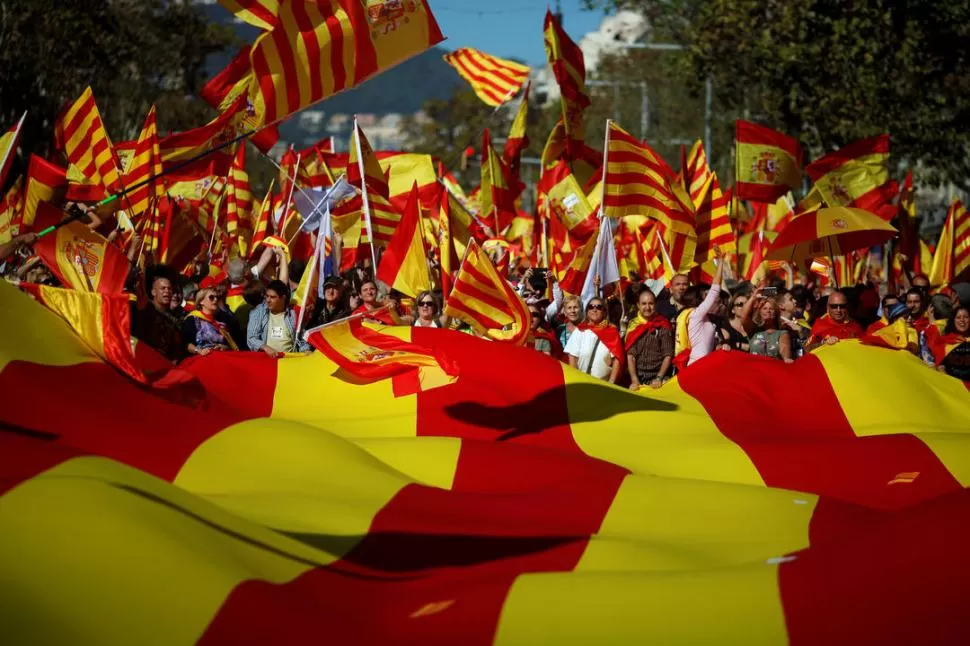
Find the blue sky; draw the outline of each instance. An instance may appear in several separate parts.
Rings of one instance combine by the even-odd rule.
[[[545,61],[542,30],[543,20],[547,7],[554,7],[556,0],[428,0],[430,5],[447,40],[441,45],[449,50],[465,47],[473,47],[495,56],[519,58],[532,66],[542,65]],[[581,0],[561,0],[564,28],[577,43],[586,33],[597,29],[603,16],[602,11],[581,11]]]

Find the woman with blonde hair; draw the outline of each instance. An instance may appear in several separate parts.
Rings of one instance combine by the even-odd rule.
[[[778,306],[773,298],[766,299],[756,296],[754,300],[758,301],[754,309],[753,321],[759,330],[750,336],[749,347],[749,353],[779,359],[781,359],[786,363],[794,362],[791,338],[787,331],[780,329],[780,315]]]
[[[215,288],[206,287],[199,290],[196,295],[196,307],[184,320],[182,330],[183,337],[187,345],[188,354],[193,355],[204,356],[212,351],[238,350],[239,349],[225,323],[216,319],[220,304],[220,298]]]
[[[576,330],[583,319],[583,311],[580,297],[576,295],[563,295],[561,310],[562,322],[556,326],[555,332],[561,346],[565,348],[572,333]]]

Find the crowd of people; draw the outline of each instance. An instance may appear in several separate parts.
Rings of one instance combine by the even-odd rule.
[[[667,285],[657,281],[624,281],[620,290],[611,285],[609,297],[582,298],[562,292],[548,271],[516,266],[508,279],[527,303],[532,319],[528,345],[596,378],[632,388],[660,387],[675,374],[717,351],[745,352],[789,363],[821,346],[874,335],[888,326],[907,331],[906,349],[934,368],[963,381],[970,381],[970,304],[957,288],[932,291],[925,275],[914,276],[906,287],[888,292],[872,282],[841,289],[793,283],[791,275],[754,284],[723,278],[724,259],[717,250],[717,270],[711,283],[692,284],[685,274],[674,275]],[[470,326],[444,316],[441,291],[425,291],[412,300],[375,282],[367,260],[347,272],[324,279],[319,298],[306,300],[307,310],[299,317],[293,295],[307,267],[301,260],[288,261],[284,248],[266,245],[255,264],[235,257],[223,269],[198,262],[188,277],[160,264],[140,270],[133,265],[126,288],[131,296],[131,334],[174,362],[219,351],[255,351],[277,356],[310,350],[303,331],[357,314],[385,324],[451,328],[474,334]],[[6,278],[16,281],[57,284],[50,270],[29,253],[34,234],[25,234],[4,245]]]

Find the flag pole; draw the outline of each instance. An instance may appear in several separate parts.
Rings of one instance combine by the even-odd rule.
[[[333,184],[328,192],[324,194],[309,215],[303,218],[300,226],[297,231],[287,242],[288,247],[292,242],[303,229],[306,224],[314,215],[320,211],[322,206],[333,189],[346,175],[342,174]],[[313,198],[300,187],[300,192],[309,199]]]
[[[602,229],[604,217],[608,155],[608,150],[610,138],[610,128],[612,120],[607,117],[605,129],[603,155],[599,213],[600,235],[602,235]],[[598,240],[594,256],[597,269],[599,272],[599,255],[601,252],[600,246],[601,240]],[[602,297],[602,285],[598,284],[596,288],[596,297]]]
[[[372,262],[372,274],[376,282],[377,265],[373,226],[372,225],[367,186],[367,178],[360,142],[359,127],[356,114],[354,120],[354,145],[356,149],[358,168],[361,179],[361,184],[362,204],[368,232],[369,233]]]

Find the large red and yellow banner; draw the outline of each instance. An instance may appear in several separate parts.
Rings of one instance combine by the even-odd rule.
[[[182,364],[202,384],[203,406],[186,406],[136,385],[102,362],[58,318],[5,282],[0,287],[0,392],[17,392],[0,410],[0,571],[4,584],[3,639],[9,644],[221,644],[298,642],[468,644],[551,643],[727,643],[850,644],[951,643],[965,633],[970,467],[970,393],[963,383],[926,367],[907,353],[845,341],[788,364],[742,353],[717,351],[659,389],[640,394],[615,388],[528,349],[443,330],[386,327],[399,341],[443,352],[462,369],[453,383],[395,398],[391,378],[361,385],[338,371],[342,364],[321,353],[275,361],[261,353],[217,353]]]

